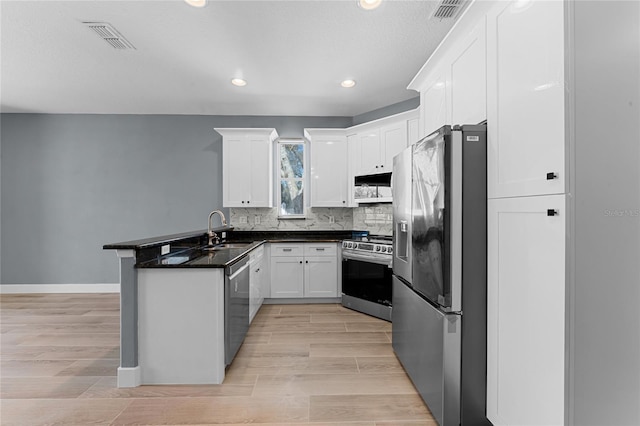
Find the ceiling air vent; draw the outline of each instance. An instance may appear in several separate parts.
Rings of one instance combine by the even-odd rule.
[[[132,49],[136,48],[127,40],[111,25],[107,23],[103,22],[83,22],[83,24],[92,30],[101,38],[114,48],[123,50]]]
[[[432,18],[445,19],[450,19],[455,18],[464,4],[464,0],[441,0],[437,5],[435,10],[432,15]]]

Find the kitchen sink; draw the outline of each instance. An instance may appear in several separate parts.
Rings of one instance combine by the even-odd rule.
[[[213,251],[238,248],[243,248],[247,247],[253,243],[222,243],[211,247],[207,246],[206,246],[202,248],[206,251]]]
[[[214,247],[214,248],[218,249],[231,248],[243,248],[248,246],[252,244],[250,243],[222,243],[224,244],[219,244]]]

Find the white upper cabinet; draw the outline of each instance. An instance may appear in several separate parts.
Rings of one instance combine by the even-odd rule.
[[[448,80],[448,99],[450,99],[449,110],[450,121],[451,125],[462,124],[477,124],[487,119],[486,108],[486,38],[485,21],[481,20],[475,28],[452,49]]]
[[[380,133],[379,129],[371,129],[371,130],[358,134],[357,136],[361,149],[360,159],[357,169],[357,174],[371,174],[380,172],[379,168],[381,164]]]
[[[446,47],[437,52],[434,58],[430,60],[410,84],[409,88],[419,91],[421,95],[420,115],[422,122],[420,131],[422,137],[430,134],[445,125],[477,124],[487,119],[486,44],[486,27],[484,15],[469,30],[450,33],[450,39],[445,40]]]
[[[421,116],[423,124],[423,131],[422,135],[425,136],[435,131],[449,122],[447,114],[448,106],[446,96],[446,69],[443,67],[435,71],[435,76],[426,86],[421,95]]]
[[[275,129],[260,129],[216,128],[215,130],[223,136],[223,207],[273,207],[273,194],[272,149],[273,143],[277,136]]]
[[[393,157],[409,145],[408,136],[410,127],[415,128],[415,121],[418,117],[418,111],[414,110],[348,128],[349,140],[358,145],[349,151],[357,157],[350,159],[353,165],[354,176],[392,172]]]
[[[304,129],[305,136],[310,142],[310,152],[311,166],[310,175],[311,207],[347,207],[349,202],[348,155],[347,137],[344,129]]]
[[[408,145],[416,143],[420,138],[420,121],[419,117],[414,119],[408,120],[407,139]]]
[[[409,145],[407,140],[408,130],[408,122],[404,119],[403,121],[385,126],[380,129],[381,143],[381,162],[380,169],[384,172],[392,172],[393,164],[393,158]]]
[[[487,15],[487,78],[488,160],[488,193],[490,198],[565,193],[565,64],[564,1],[543,1],[517,2],[499,2]]]

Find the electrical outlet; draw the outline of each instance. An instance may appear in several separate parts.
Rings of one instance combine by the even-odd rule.
[[[255,220],[255,224],[260,224],[261,222],[261,217],[260,215],[256,215],[254,219]]]
[[[242,224],[247,224],[248,219],[247,216],[239,216],[239,223]]]
[[[170,246],[168,243],[167,245],[163,245],[161,248],[161,255],[164,255],[170,253]]]
[[[334,216],[329,216],[329,223],[335,223],[335,221]]]

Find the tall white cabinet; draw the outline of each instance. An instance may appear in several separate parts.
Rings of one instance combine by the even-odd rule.
[[[557,0],[501,1],[474,1],[408,87],[420,92],[421,136],[443,125],[470,121],[484,113],[488,123],[488,311],[487,418],[495,425],[640,425],[640,309],[640,137],[640,2],[566,1]]]
[[[487,416],[495,425],[530,424],[563,425],[565,421],[565,391],[567,370],[565,365],[566,295],[566,243],[569,214],[565,185],[565,48],[565,5],[559,1],[535,1],[526,5],[516,2],[498,3],[487,14],[487,94],[488,142],[488,246],[489,254],[488,277],[488,321]],[[521,368],[524,359],[527,368]]]
[[[273,207],[273,143],[278,136],[274,128],[216,128],[215,130],[223,136],[223,207]]]

